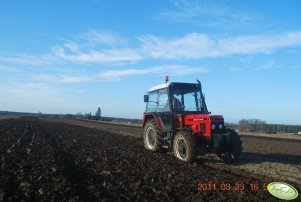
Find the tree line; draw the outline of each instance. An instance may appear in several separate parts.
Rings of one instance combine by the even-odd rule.
[[[262,120],[258,119],[242,119],[237,123],[239,124],[229,124],[231,125],[236,129],[240,131],[251,132],[257,132],[274,133],[278,133],[276,132],[282,133],[280,132],[289,133],[297,133],[301,131],[301,125],[297,125],[277,124],[269,124]]]

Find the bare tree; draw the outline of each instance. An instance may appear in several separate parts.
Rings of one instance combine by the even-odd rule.
[[[258,119],[241,119],[239,122],[238,130],[239,129],[241,131],[250,131],[254,132],[261,131],[265,131],[267,129],[267,125],[265,121]]]
[[[95,119],[97,120],[101,120],[101,110],[99,106],[97,110],[95,113]]]

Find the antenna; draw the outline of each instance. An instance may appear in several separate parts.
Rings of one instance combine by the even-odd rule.
[[[165,83],[167,84],[169,80],[169,76],[167,76],[169,75],[165,76]]]

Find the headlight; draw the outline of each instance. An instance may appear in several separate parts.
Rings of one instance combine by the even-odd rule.
[[[213,131],[216,127],[215,124],[212,124],[211,128]]]
[[[218,126],[220,130],[224,127],[223,126],[222,124],[218,124],[220,125]]]

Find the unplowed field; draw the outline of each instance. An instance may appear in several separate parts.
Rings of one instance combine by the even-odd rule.
[[[22,200],[29,201],[278,201],[265,191],[262,186],[266,182],[247,174],[236,175],[221,169],[213,169],[203,165],[201,161],[191,164],[181,163],[172,156],[146,151],[143,146],[142,140],[133,136],[123,135],[97,129],[57,122],[44,121],[36,118],[21,118],[17,119],[0,120],[0,156],[1,160],[0,179],[0,201],[18,201]],[[251,185],[259,184],[258,190],[251,190]],[[207,184],[207,190],[197,190],[206,188],[203,184]],[[299,163],[297,158],[294,163]],[[210,185],[212,190],[208,190]]]

